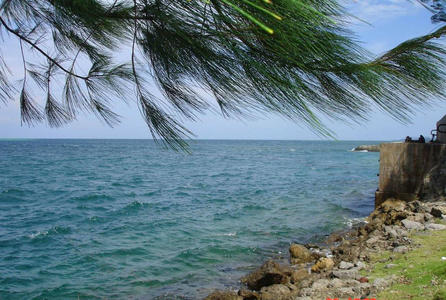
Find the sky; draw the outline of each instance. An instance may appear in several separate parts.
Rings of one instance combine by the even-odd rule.
[[[364,47],[377,55],[391,48],[408,39],[429,33],[439,26],[430,22],[431,14],[416,1],[400,0],[353,0],[348,2],[348,7],[353,14],[365,22],[355,21],[351,28],[357,35]],[[31,127],[21,124],[19,105],[18,101],[10,101],[7,106],[0,102],[0,138],[116,138],[139,139],[151,138],[149,130],[143,120],[135,103],[128,105],[119,102],[113,107],[122,117],[121,124],[113,129],[103,124],[93,115],[80,115],[77,120],[61,128],[52,128],[45,124],[41,124]],[[228,120],[215,113],[210,112],[205,115],[201,115],[195,122],[189,121],[183,122],[184,126],[194,133],[196,139],[238,139],[287,140],[313,140],[324,139],[301,124],[292,122],[275,115],[264,116],[254,120]],[[410,124],[402,124],[377,109],[370,114],[368,122],[345,124],[323,119],[326,125],[335,133],[335,137],[340,140],[360,140],[391,141],[404,139],[407,135],[416,138],[421,134],[425,135],[427,141],[430,137],[430,131],[435,128],[436,124],[446,113],[446,103],[438,101],[431,108],[417,111]],[[17,56],[18,43],[4,35],[1,48],[2,53],[9,62],[16,62],[9,66],[15,74],[20,74],[21,63]],[[13,81],[21,78],[15,77]]]

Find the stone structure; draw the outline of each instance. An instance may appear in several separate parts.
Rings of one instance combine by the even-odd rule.
[[[415,200],[421,200],[420,195],[428,193],[433,193],[440,197],[444,197],[445,193],[446,177],[446,144],[438,143],[385,143],[381,144],[380,159],[379,188],[376,192],[375,197],[375,207],[377,207],[389,198],[393,198],[407,202]],[[434,176],[435,180],[426,185],[427,179]]]
[[[437,141],[441,143],[446,143],[446,114],[442,119],[437,122]]]

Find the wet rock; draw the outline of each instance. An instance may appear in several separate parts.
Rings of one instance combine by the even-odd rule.
[[[312,256],[310,252],[305,246],[297,244],[294,244],[290,246],[289,250],[291,262],[291,264],[300,264],[312,261],[313,260]]]
[[[300,270],[294,271],[291,276],[291,282],[293,283],[297,283],[301,282],[301,281],[309,276],[309,272],[306,270],[302,269]]]
[[[318,273],[329,270],[333,268],[334,264],[333,260],[331,258],[327,258],[323,257],[324,258],[320,258],[316,263],[316,264],[311,267],[311,271],[315,273]]]
[[[339,264],[339,269],[350,269],[354,267],[354,264],[349,262],[341,261]]]
[[[264,300],[283,300],[288,299],[291,293],[290,289],[287,286],[279,284],[275,284],[275,285],[264,287],[261,290],[261,299]]]
[[[206,297],[205,300],[244,300],[244,298],[240,296],[235,292],[229,291],[216,291]]]
[[[446,229],[446,225],[433,223],[428,223],[430,224],[426,224],[425,227],[428,230],[436,231],[437,230],[444,230]]]
[[[260,298],[260,294],[257,292],[247,290],[243,289],[240,289],[237,294],[243,298],[243,300],[259,300]]]
[[[250,290],[259,290],[263,287],[272,285],[277,284],[286,283],[287,276],[283,271],[281,266],[273,260],[268,260],[264,265],[257,270],[241,279],[241,282],[246,284]]]
[[[406,229],[411,231],[412,230],[422,230],[424,229],[424,225],[418,222],[405,219],[406,220],[402,220],[401,222]]]
[[[395,253],[401,253],[403,254],[408,252],[408,247],[406,246],[399,246],[393,249],[394,254]]]

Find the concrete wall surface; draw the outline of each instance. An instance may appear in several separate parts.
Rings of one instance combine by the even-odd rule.
[[[446,144],[432,143],[381,143],[380,160],[379,187],[375,196],[375,208],[389,198],[394,198],[405,201],[417,200],[420,187],[424,179],[429,172],[443,161],[446,156]]]

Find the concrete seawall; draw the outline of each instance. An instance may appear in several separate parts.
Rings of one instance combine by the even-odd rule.
[[[446,156],[446,144],[428,143],[382,143],[380,149],[380,162],[379,187],[375,195],[375,207],[377,207],[389,198],[394,198],[405,201],[411,201],[419,199],[420,188],[426,175],[434,168],[443,162]]]

